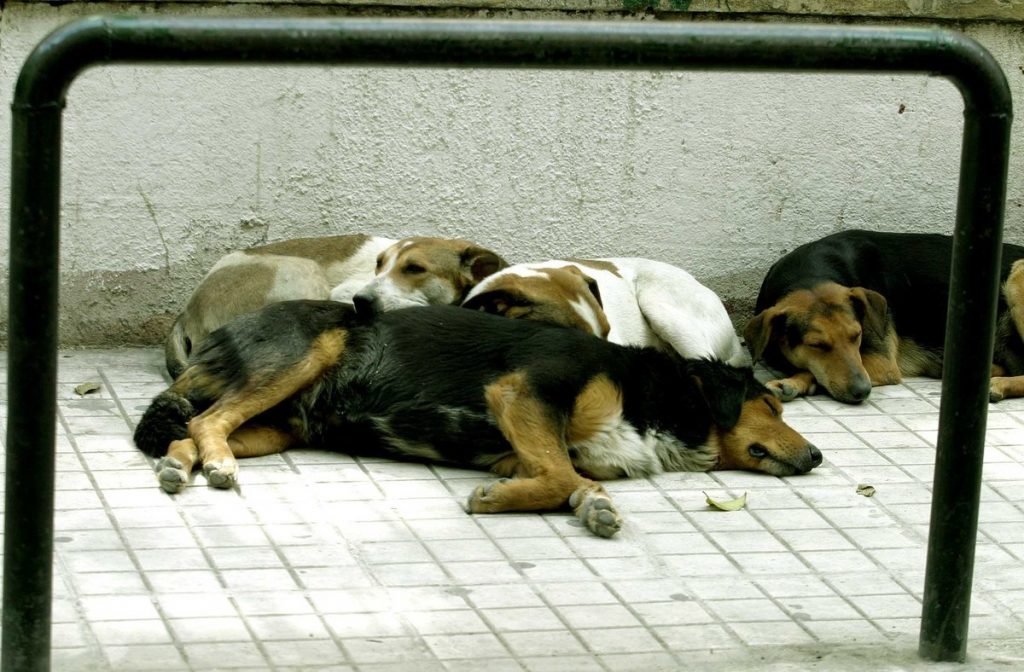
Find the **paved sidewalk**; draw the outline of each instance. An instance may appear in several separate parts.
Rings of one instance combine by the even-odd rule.
[[[488,672],[600,670],[1019,669],[1024,665],[1024,400],[1011,400],[991,407],[973,604],[969,666],[924,664],[916,656],[940,383],[925,379],[875,390],[868,404],[846,407],[821,396],[786,404],[786,419],[824,451],[825,463],[811,474],[784,479],[740,472],[682,473],[606,484],[627,523],[613,541],[590,537],[569,514],[469,516],[461,502],[487,474],[303,450],[243,462],[237,491],[211,490],[200,474],[183,494],[171,497],[159,490],[149,461],[131,443],[131,428],[153,395],[165,387],[161,353],[152,349],[61,352],[53,655],[55,670],[484,670]],[[708,509],[703,491],[721,499],[748,493],[747,509],[730,513]],[[81,397],[73,389],[80,382],[101,382],[100,391]],[[871,498],[856,493],[862,482],[877,489]]]

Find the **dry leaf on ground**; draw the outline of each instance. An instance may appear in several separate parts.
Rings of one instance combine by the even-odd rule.
[[[876,490],[874,487],[868,484],[858,484],[856,492],[860,495],[867,497],[871,497],[875,494]]]
[[[702,491],[705,495],[707,504],[715,508],[725,511],[734,511],[739,510],[745,507],[747,496],[746,492],[738,498],[731,500],[716,500],[706,494],[708,493]]]
[[[74,389],[75,393],[81,396],[100,390],[102,386],[101,383],[93,382],[87,382],[77,385]]]

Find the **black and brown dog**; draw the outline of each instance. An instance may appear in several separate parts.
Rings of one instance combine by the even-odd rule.
[[[408,308],[364,319],[346,304],[293,300],[238,318],[209,336],[173,385],[155,398],[136,428],[135,442],[144,453],[161,458],[156,467],[162,488],[172,493],[183,489],[196,462],[200,462],[210,485],[229,488],[236,482],[237,458],[271,454],[298,444],[491,470],[503,479],[478,487],[469,499],[469,511],[481,513],[555,509],[569,503],[588,528],[600,536],[612,536],[622,524],[607,494],[595,480],[686,470],[749,469],[784,476],[806,472],[821,463],[821,452],[781,420],[781,403],[745,368],[733,368],[717,361],[684,359],[674,353],[611,344],[579,331],[528,321],[516,321],[455,307]]]
[[[760,289],[753,317],[743,335],[754,357],[789,376],[767,383],[784,401],[813,392],[818,384],[839,401],[858,404],[868,398],[872,386],[899,383],[904,376],[941,377],[953,237],[936,234],[888,233],[849,229],[800,246],[779,259],[769,270]],[[991,400],[1024,395],[1024,355],[1024,261],[1024,246],[1003,245],[1001,277],[1003,282],[991,383]]]

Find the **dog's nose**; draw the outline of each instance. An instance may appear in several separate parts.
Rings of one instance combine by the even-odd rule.
[[[821,464],[823,460],[823,456],[821,452],[817,447],[809,443],[808,450],[810,456],[811,468],[817,467]]]
[[[373,296],[366,292],[359,292],[354,295],[352,300],[357,314],[364,317],[372,316],[375,312],[373,306],[374,303]]]
[[[851,382],[848,391],[849,400],[856,403],[862,402],[869,397],[872,387],[870,381],[865,378],[859,378]]]

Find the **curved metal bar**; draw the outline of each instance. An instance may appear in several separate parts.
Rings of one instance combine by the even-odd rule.
[[[17,83],[13,105],[9,367],[2,664],[4,670],[49,669],[56,377],[61,121],[66,90],[85,68],[105,63],[263,63],[415,66],[898,72],[944,76],[956,84],[965,101],[965,121],[957,215],[947,349],[920,649],[921,656],[937,660],[964,660],[966,642],[993,335],[1012,105],[1003,71],[982,46],[961,34],[937,30],[714,24],[553,23],[401,20],[242,20],[92,17],[62,27],[45,38],[27,58]]]
[[[1001,68],[981,45],[959,33],[929,29],[887,29],[848,27],[729,24],[670,24],[398,20],[341,20],[319,19],[257,20],[124,17],[91,17],[67,25],[51,33],[26,59],[15,91],[15,104],[44,105],[61,99],[73,77],[88,66],[112,62],[217,63],[320,63],[438,67],[496,67],[834,71],[899,71],[931,74],[948,78],[960,88],[969,109],[1010,114],[1012,102]]]

